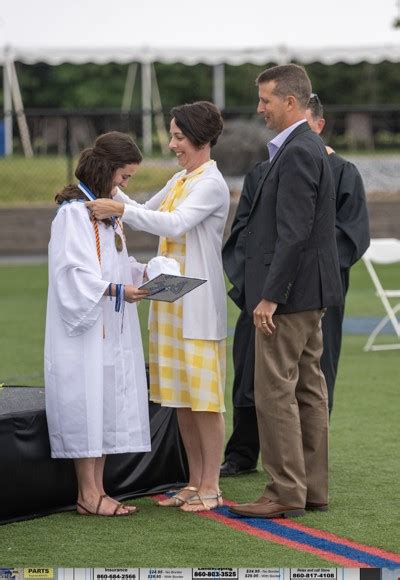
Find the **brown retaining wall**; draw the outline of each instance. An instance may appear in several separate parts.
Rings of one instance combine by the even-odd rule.
[[[50,231],[51,222],[55,214],[55,209],[47,205],[41,206],[11,207],[0,207],[0,256],[33,255],[46,255]],[[396,196],[388,201],[376,200],[368,202],[370,219],[371,237],[391,237],[400,238],[400,199]],[[155,253],[157,249],[157,237],[143,232],[134,232],[125,226],[128,249],[131,254],[146,252]],[[228,221],[226,232],[228,232],[236,207],[236,196],[232,200],[230,214]]]

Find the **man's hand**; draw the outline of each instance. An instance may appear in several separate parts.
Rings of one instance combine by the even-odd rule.
[[[113,216],[120,217],[124,214],[124,205],[123,203],[106,198],[103,198],[92,201],[85,202],[85,204],[91,211],[96,219],[103,220],[101,219],[109,218]]]
[[[263,299],[256,307],[253,312],[253,318],[255,327],[261,331],[266,335],[271,335],[275,329],[275,325],[272,320],[273,315],[275,312],[278,304],[265,299]]]

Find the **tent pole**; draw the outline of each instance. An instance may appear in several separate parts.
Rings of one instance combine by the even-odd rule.
[[[142,74],[142,120],[143,142],[143,150],[146,155],[152,155],[152,117],[151,94],[151,62],[142,62],[141,68]]]
[[[9,61],[10,59],[9,50],[6,46],[4,53],[3,76],[3,91],[4,95],[3,99],[4,123],[5,152],[6,157],[12,155],[13,151],[13,128],[12,105],[11,80],[8,73],[9,69]]]
[[[222,111],[225,107],[225,67],[224,63],[220,63],[213,66],[213,100],[215,105]]]
[[[23,106],[22,98],[15,66],[14,61],[10,59],[7,63],[7,72],[11,88],[12,96],[16,113],[17,121],[21,139],[21,141],[25,157],[33,157],[33,151],[30,138],[29,130]]]
[[[151,65],[152,75],[152,100],[154,108],[155,114],[155,123],[158,137],[162,154],[166,157],[169,153],[169,149],[168,145],[169,141],[169,137],[166,129],[165,122],[162,109],[162,105],[160,93],[156,75],[154,64]]]
[[[128,66],[127,75],[125,85],[123,98],[121,107],[121,111],[125,113],[129,112],[131,108],[135,82],[137,70],[137,63],[130,63]]]

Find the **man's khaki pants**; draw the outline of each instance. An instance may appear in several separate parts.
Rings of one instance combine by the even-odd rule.
[[[328,504],[328,415],[326,382],[320,368],[320,359],[322,352],[321,320],[324,310],[313,310],[290,314],[275,315],[273,319],[277,328],[271,336],[267,336],[257,329],[256,335],[255,395],[262,461],[269,478],[264,495],[274,501],[287,506],[304,507],[306,502]]]

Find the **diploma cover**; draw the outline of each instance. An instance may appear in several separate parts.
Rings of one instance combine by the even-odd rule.
[[[169,302],[173,302],[206,282],[208,280],[168,274],[161,274],[139,287],[142,289],[147,289],[151,294],[143,299],[164,301]]]

